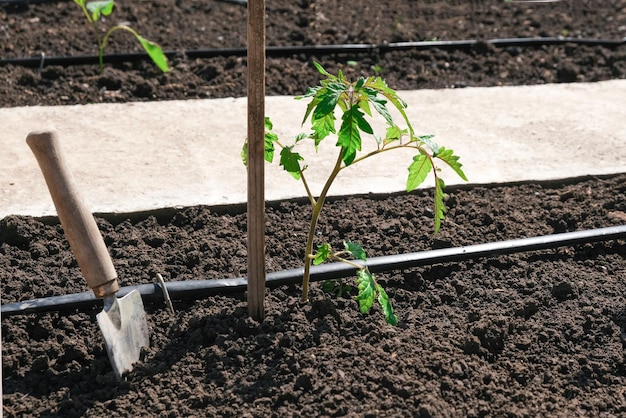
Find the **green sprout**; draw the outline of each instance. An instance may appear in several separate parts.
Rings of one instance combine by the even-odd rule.
[[[377,64],[373,65],[370,68],[374,73],[377,76],[381,75],[382,71],[383,71],[383,67],[381,65]]]
[[[161,71],[165,72],[169,71],[167,59],[160,46],[154,42],[147,39],[138,34],[134,29],[125,24],[118,24],[107,30],[103,37],[101,36],[98,27],[98,23],[101,16],[109,16],[113,11],[115,5],[113,0],[92,1],[88,2],[85,0],[73,0],[81,9],[83,13],[94,32],[98,45],[99,68],[101,72],[104,66],[103,61],[103,55],[109,39],[112,34],[118,30],[124,30],[130,32],[139,42],[152,60],[158,67]]]
[[[320,245],[314,255],[313,250],[316,226],[330,188],[339,173],[346,168],[384,152],[401,149],[413,149],[415,154],[409,166],[406,187],[407,192],[413,191],[432,173],[435,179],[434,198],[434,232],[438,232],[446,212],[445,204],[444,183],[435,164],[436,159],[445,163],[463,179],[467,180],[458,157],[450,150],[436,144],[430,135],[417,136],[405,112],[406,105],[380,76],[361,77],[355,82],[348,81],[340,70],[337,75],[330,74],[320,64],[313,62],[319,73],[325,77],[318,86],[308,89],[306,94],[295,99],[310,98],[302,123],[310,119],[312,132],[298,134],[289,145],[281,143],[273,131],[273,125],[269,118],[265,118],[265,161],[273,163],[276,147],[280,148],[279,165],[293,177],[302,182],[312,207],[312,213],[305,251],[302,301],[307,301],[311,266],[329,260],[349,263],[357,269],[357,284],[359,292],[355,299],[359,302],[360,310],[365,313],[370,309],[375,299],[380,303],[388,323],[395,324],[397,320],[388,297],[384,290],[367,268],[365,252],[357,243],[346,243],[344,251],[335,253],[329,243]],[[338,152],[334,166],[318,197],[314,196],[304,174],[309,167],[304,164],[304,157],[296,151],[296,147],[306,141],[314,145],[316,152],[320,143],[333,133],[337,138]],[[376,135],[367,118],[373,117],[373,110],[387,122],[385,136]],[[362,134],[375,139],[376,147],[373,151],[362,153]],[[388,102],[392,104],[402,117],[406,125],[405,129],[396,124],[387,106]],[[337,131],[335,111],[338,107],[342,113],[340,126]],[[242,151],[242,159],[246,165],[248,159],[246,142]],[[350,254],[358,263],[343,258],[344,253]]]

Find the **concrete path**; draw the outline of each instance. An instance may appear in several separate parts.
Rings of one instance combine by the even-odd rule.
[[[246,98],[68,106],[0,108],[0,218],[13,214],[40,216],[56,213],[36,162],[24,140],[31,130],[57,129],[75,178],[93,212],[129,212],[174,206],[235,204],[246,201],[246,171],[241,162],[240,152],[246,133]],[[626,172],[626,79],[594,83],[399,92],[408,105],[407,113],[418,134],[433,134],[435,141],[456,152],[471,183],[485,183],[552,179]],[[342,172],[330,193],[335,195],[403,191],[411,154],[389,152]],[[300,125],[307,102],[287,97],[267,97],[266,114],[273,120],[276,132],[283,138],[291,137],[304,130]],[[305,195],[302,186],[276,165],[266,165],[266,200],[274,200]],[[334,152],[324,160],[301,149],[308,158],[308,180],[317,192],[336,157]],[[450,172],[444,172],[447,185],[463,182]],[[320,152],[334,147],[334,139],[329,139]],[[374,129],[384,126],[381,120]]]

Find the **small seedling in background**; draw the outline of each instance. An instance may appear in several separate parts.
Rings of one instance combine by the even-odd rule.
[[[139,42],[152,60],[158,67],[161,71],[165,72],[169,71],[167,59],[160,46],[138,34],[134,29],[127,25],[123,24],[118,24],[107,30],[104,36],[101,36],[98,25],[101,16],[109,16],[113,12],[114,6],[114,0],[92,1],[88,2],[85,0],[73,0],[81,9],[88,22],[93,29],[95,38],[98,44],[99,67],[101,72],[104,66],[103,61],[103,55],[109,39],[112,34],[118,30],[124,30],[130,32]]]
[[[382,72],[383,69],[381,65],[375,64],[377,65],[373,65],[370,67],[372,71],[373,71],[376,76],[380,76]]]
[[[435,159],[442,161],[452,168],[462,179],[467,180],[453,151],[437,145],[430,136],[417,136],[405,112],[406,104],[379,76],[361,77],[355,82],[348,81],[340,70],[336,76],[329,73],[318,63],[313,64],[324,78],[317,87],[309,88],[306,94],[295,99],[311,98],[304,115],[303,124],[310,118],[313,132],[296,135],[291,144],[283,144],[273,131],[273,126],[268,117],[265,122],[265,161],[272,163],[277,145],[280,149],[280,166],[297,180],[302,181],[312,207],[312,212],[305,252],[302,301],[307,301],[311,266],[329,260],[349,263],[357,269],[357,283],[359,292],[356,298],[362,312],[367,312],[377,298],[389,324],[395,324],[397,320],[387,294],[367,268],[365,252],[357,243],[345,243],[345,251],[335,253],[329,244],[319,245],[317,253],[313,253],[316,226],[330,188],[338,174],[344,169],[383,152],[400,149],[412,149],[416,152],[412,162],[408,167],[407,192],[414,190],[432,173],[435,179],[434,212],[434,230],[438,232],[446,211],[444,203],[444,183],[435,164]],[[307,140],[317,151],[320,143],[331,134],[336,135],[338,151],[335,164],[318,197],[314,196],[306,179],[305,172],[309,167],[303,164],[304,158],[294,148]],[[372,117],[373,109],[388,123],[385,135],[381,137],[375,134],[366,117]],[[376,140],[376,149],[361,155],[362,145],[362,133]],[[407,127],[403,129],[395,123],[387,106],[388,101],[394,106],[402,117]],[[336,119],[335,111],[338,106],[342,113],[341,122],[338,132],[335,126]],[[247,144],[243,144],[242,159],[247,165]],[[347,253],[360,262],[356,263],[344,258]]]

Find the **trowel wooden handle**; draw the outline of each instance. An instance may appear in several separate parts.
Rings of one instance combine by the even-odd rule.
[[[119,290],[115,269],[103,239],[92,214],[86,206],[77,189],[75,180],[62,154],[57,133],[53,131],[29,132],[26,141],[37,160],[46,182],[63,228],[86,282],[98,298],[113,294]]]

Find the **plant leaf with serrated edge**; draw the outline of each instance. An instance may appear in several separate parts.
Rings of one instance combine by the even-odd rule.
[[[372,128],[365,118],[363,113],[359,111],[358,110],[355,114],[355,119],[360,130],[368,134],[373,135],[374,133]]]
[[[373,106],[376,111],[385,119],[388,125],[394,125],[393,119],[386,105],[387,101],[383,99],[376,96],[376,91],[371,89],[364,89],[368,94],[369,101]]]
[[[376,297],[376,284],[373,275],[366,269],[361,269],[357,271],[357,281],[359,293],[355,298],[359,304],[360,312],[364,314],[370,311]]]
[[[320,100],[314,110],[312,115],[312,119],[315,120],[321,118],[330,113],[334,112],[336,106],[340,96],[343,90],[327,89],[321,93],[317,96]]]
[[[410,192],[416,189],[426,178],[433,168],[432,162],[431,158],[427,155],[421,153],[413,157],[413,161],[408,168],[409,174],[407,179],[406,188],[407,192]]]
[[[148,54],[152,60],[162,72],[168,72],[169,68],[167,58],[164,53],[160,46],[154,42],[147,39],[137,34],[136,37],[141,44],[144,49]]]
[[[278,139],[277,135],[271,132],[266,132],[264,135],[264,161],[272,164],[275,150],[274,141],[275,143]],[[244,166],[248,167],[248,138],[246,138],[243,145],[240,155]],[[266,129],[269,125],[266,123]],[[266,122],[268,120],[266,117]]]
[[[331,244],[325,243],[323,244],[318,246],[318,250],[314,257],[313,261],[313,265],[317,265],[321,264],[327,260],[331,255],[332,253],[332,249],[330,245]]]
[[[350,165],[354,160],[356,156],[356,152],[361,150],[361,140],[358,121],[359,115],[362,119],[362,114],[356,104],[343,114],[341,127],[338,133],[338,140],[336,145],[342,147],[343,151],[342,158],[346,166]]]
[[[438,152],[439,152],[440,148],[438,144],[431,139],[434,138],[434,135],[423,135],[417,137],[418,140],[424,142],[432,152],[434,157]]]
[[[435,227],[434,232],[436,233],[440,230],[441,222],[445,219],[446,209],[444,201],[446,195],[443,190],[445,187],[444,181],[435,174],[436,178],[435,187],[434,203],[435,211]]]
[[[454,155],[453,150],[444,148],[446,147],[441,146],[437,154],[432,155],[438,158],[443,161],[451,167],[463,180],[467,181],[467,178],[461,168],[462,164],[458,162],[459,156]]]
[[[402,136],[404,132],[400,127],[396,125],[391,125],[393,126],[388,127],[386,131],[385,142],[384,140],[385,145],[392,142],[399,140]]]
[[[290,146],[291,147],[284,147],[281,151],[280,156],[281,154],[280,164],[283,168],[297,180],[301,179],[301,167],[299,161],[304,160],[304,158],[298,153],[290,151],[294,147]]]
[[[389,88],[384,80],[380,77],[376,77],[371,83],[368,83],[368,87],[370,87],[376,90],[390,101],[396,108],[402,116],[409,129],[411,136],[415,136],[413,128],[404,109],[408,106],[397,94],[393,89]]]
[[[366,260],[366,253],[360,244],[354,242],[344,241],[344,246],[345,250],[349,252],[355,259],[360,260]]]
[[[267,131],[271,131],[273,128],[273,123],[272,123],[270,118],[266,116],[265,118],[264,116],[264,126]]]
[[[85,7],[91,13],[93,21],[98,21],[101,15],[108,16],[113,12],[114,0],[105,0],[103,1],[94,1],[86,3]]]
[[[335,121],[336,119],[334,113],[331,112],[319,118],[315,118],[313,121],[312,128],[314,132],[313,138],[315,143],[315,147],[317,151],[317,149],[321,141],[327,137],[331,132],[335,134]]]
[[[361,77],[359,77],[354,87],[356,91],[357,90],[358,90],[363,86],[365,82],[365,78]]]
[[[358,103],[360,109],[362,109],[364,113],[368,115],[368,116],[372,116],[371,110],[370,107],[370,103],[367,97],[368,96],[361,98]]]
[[[308,87],[306,93],[303,95],[296,96],[295,95],[294,100],[300,100],[306,98],[315,96],[319,90],[324,88],[321,86],[316,86],[314,87]]]
[[[378,301],[384,313],[386,322],[391,325],[396,326],[398,319],[394,312],[393,308],[388,296],[383,287],[377,284],[378,297]]]
[[[316,94],[307,106],[307,108],[303,119],[301,123],[301,127],[305,123],[311,113],[315,108],[320,101],[322,99],[319,99]]]
[[[266,132],[264,136],[264,160],[272,164],[275,150],[274,141],[275,143],[278,139],[277,135],[271,132]]]
[[[294,137],[294,143],[297,143],[303,140],[311,137],[311,135],[304,132],[302,132]]]

